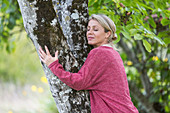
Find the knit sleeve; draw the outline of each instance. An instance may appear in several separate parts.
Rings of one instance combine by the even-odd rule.
[[[92,50],[89,54],[84,64],[81,69],[80,69],[78,73],[72,73],[64,70],[64,69],[61,64],[60,65],[58,61],[56,61],[49,65],[50,70],[56,75],[59,79],[70,87],[76,90],[87,90],[92,89],[95,84],[97,84],[97,80],[98,76],[96,76],[99,71],[102,67],[103,64],[101,64],[102,59],[99,58],[101,58],[100,55],[101,55],[99,51],[98,53],[98,50]]]

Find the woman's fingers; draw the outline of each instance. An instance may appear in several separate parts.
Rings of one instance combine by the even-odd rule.
[[[45,48],[47,55],[50,55],[51,57],[51,55],[46,45],[45,44]]]
[[[40,46],[39,52],[41,61],[43,62],[48,66],[49,65],[56,60],[58,60],[58,51],[56,51],[55,56],[56,57],[52,57],[47,47],[48,46],[45,46],[45,50],[46,52],[43,51],[41,47]]]
[[[42,49],[41,47],[39,50],[40,55],[44,58],[46,55],[46,54]]]
[[[59,59],[58,58],[58,49],[55,53],[55,60]]]
[[[45,63],[45,61],[40,55],[40,60]]]
[[[44,58],[44,55],[43,55],[41,50],[39,50],[40,57],[43,58]]]

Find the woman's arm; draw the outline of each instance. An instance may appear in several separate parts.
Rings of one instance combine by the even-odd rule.
[[[45,47],[46,51],[46,54],[41,48],[40,52],[41,58],[44,63],[47,64],[47,65],[54,74],[63,82],[72,88],[76,90],[89,90],[93,88],[93,85],[95,85],[99,83],[99,80],[100,74],[96,74],[98,73],[102,70],[101,68],[103,67],[104,63],[101,64],[102,59],[101,53],[98,52],[98,50],[96,50],[89,54],[84,64],[81,69],[80,69],[78,73],[72,73],[64,70],[64,69],[60,63],[58,61],[58,52],[56,52],[55,57],[53,57],[51,56],[47,47]]]
[[[92,83],[91,82],[91,77],[88,66],[84,66],[80,69],[78,73],[72,73],[64,70],[64,69],[60,63],[57,61],[59,60],[55,61],[51,64],[49,66],[50,69],[59,79],[70,87],[76,90],[85,90],[90,87]]]

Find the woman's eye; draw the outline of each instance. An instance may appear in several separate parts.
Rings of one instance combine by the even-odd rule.
[[[98,31],[98,29],[94,29],[94,31]]]

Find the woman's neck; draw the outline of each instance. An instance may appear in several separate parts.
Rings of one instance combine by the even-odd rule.
[[[111,44],[107,43],[107,44],[100,45],[103,46],[112,47]]]

